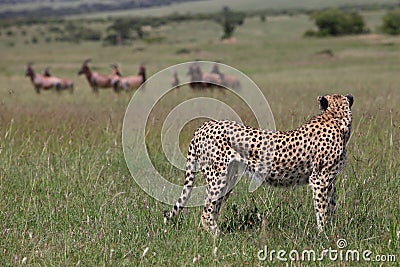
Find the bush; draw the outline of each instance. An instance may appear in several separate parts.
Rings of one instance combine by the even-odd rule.
[[[48,27],[51,32],[57,32],[57,28],[59,31],[60,35],[56,38],[56,41],[78,43],[83,40],[84,41],[98,41],[102,39],[102,35],[100,31],[82,26],[80,24],[72,22],[68,22],[64,27],[64,31],[55,26]]]
[[[103,40],[103,44],[104,46],[113,45],[111,46],[119,45],[121,44],[121,40],[120,35],[119,35],[115,33],[111,33],[107,35],[106,35]]]
[[[382,31],[387,34],[393,35],[397,35],[400,34],[400,9],[396,9],[387,13],[383,18],[383,20]]]
[[[314,30],[310,30],[312,29],[308,30],[303,34],[305,37],[313,37],[317,36],[317,32]]]
[[[89,41],[98,41],[102,39],[102,35],[100,31],[89,28],[81,28],[79,35],[81,39]]]
[[[52,25],[48,27],[48,31],[54,33],[58,33],[62,31],[62,30],[61,28],[57,26]]]
[[[319,36],[337,36],[349,34],[359,34],[368,32],[365,26],[365,23],[361,15],[357,13],[347,13],[337,9],[328,9],[330,10],[321,11],[313,13],[310,18],[315,21],[316,26],[318,27],[318,32],[314,35]],[[306,36],[310,36],[311,31],[307,31],[305,34]]]
[[[137,27],[136,21],[126,18],[119,18],[114,21],[113,24],[108,27],[107,30],[108,35],[104,38],[103,42],[110,45],[119,45],[123,44],[128,43],[132,40],[131,33],[135,25]]]
[[[234,12],[229,9],[229,7],[224,6],[226,7],[223,7],[222,11],[216,18],[217,23],[221,24],[223,29],[223,35],[220,39],[226,39],[231,38],[235,30],[236,26],[240,25],[239,26],[243,25],[245,18],[245,14],[240,12]]]

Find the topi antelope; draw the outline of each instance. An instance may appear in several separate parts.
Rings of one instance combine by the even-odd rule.
[[[173,73],[173,77],[171,82],[171,86],[173,87],[177,87],[180,83],[180,82],[177,71],[175,70]]]
[[[143,64],[139,66],[139,71],[137,75],[128,76],[124,77],[119,77],[119,79],[114,79],[112,83],[113,86],[115,91],[125,90],[127,92],[134,89],[138,89],[146,80],[146,69],[144,65]],[[117,66],[114,65],[114,66],[117,70]]]
[[[225,74],[220,72],[218,63],[215,63],[212,69],[211,73],[218,74],[221,80],[221,84],[226,87],[234,89],[240,89],[241,87],[240,81],[236,76]]]
[[[78,73],[78,75],[84,74],[86,77],[94,93],[98,94],[98,88],[113,88],[111,81],[117,77],[121,76],[118,70],[119,69],[113,69],[113,73],[110,75],[103,75],[96,72],[92,72],[88,65],[88,63],[92,60],[90,59],[86,59],[83,63],[81,68]]]
[[[47,66],[43,71],[42,75],[46,77],[51,77],[52,76],[49,71],[49,67]]]
[[[199,64],[195,61],[189,68],[187,75],[189,75],[191,79],[190,86],[192,88],[203,88],[208,87],[217,86],[221,85],[221,80],[219,75],[214,73],[203,73],[201,69]]]
[[[52,76],[47,76],[35,73],[32,67],[33,63],[28,63],[26,67],[25,74],[28,77],[30,77],[31,81],[34,86],[37,93],[39,94],[41,89],[48,90],[54,88],[55,88],[57,92],[59,92],[64,89],[69,89],[71,93],[73,92],[74,88],[73,82],[69,80],[56,77]],[[50,75],[48,71],[47,70],[47,75]]]
[[[43,72],[43,76],[48,77],[58,78],[60,82],[59,89],[63,90],[65,89],[69,89],[70,93],[72,94],[74,90],[74,85],[73,81],[68,79],[52,76],[49,70],[49,69],[48,65],[44,70]]]

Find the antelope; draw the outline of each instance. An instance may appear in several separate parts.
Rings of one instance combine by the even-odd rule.
[[[172,87],[177,87],[180,83],[180,82],[177,71],[176,70],[173,72],[173,76],[171,84]]]
[[[42,74],[43,76],[48,77],[58,78],[60,81],[60,88],[61,90],[65,89],[69,89],[70,93],[72,94],[74,90],[74,84],[72,80],[62,78],[58,77],[52,76],[49,70],[50,67],[47,66],[44,70]]]
[[[214,73],[203,73],[198,63],[194,62],[189,68],[187,75],[191,75],[191,80],[190,87],[193,88],[202,88],[206,87],[217,86],[221,84],[221,80],[219,75]]]
[[[42,75],[46,77],[51,77],[52,76],[49,71],[49,67],[47,66],[43,71]]]
[[[139,71],[137,75],[128,76],[124,77],[119,77],[119,79],[113,81],[113,86],[115,91],[118,91],[122,89],[126,91],[127,92],[131,90],[139,88],[146,80],[146,69],[144,65],[143,64],[139,66]]]
[[[92,72],[89,67],[88,64],[91,60],[92,59],[86,59],[83,63],[81,68],[78,73],[78,75],[84,74],[86,77],[94,93],[98,94],[98,88],[111,88],[113,87],[111,81],[117,77],[121,76],[117,68],[115,71],[114,69],[112,74],[110,75],[103,75],[96,72]],[[114,87],[114,90],[117,94],[117,92]]]
[[[218,74],[221,80],[221,84],[229,88],[236,89],[240,89],[241,86],[240,81],[236,76],[225,74],[220,72],[219,67],[220,66],[216,63],[213,67],[211,73]]]
[[[56,77],[52,76],[45,76],[40,74],[36,74],[33,69],[32,67],[33,63],[29,62],[26,67],[25,74],[25,75],[30,78],[33,85],[34,85],[35,89],[38,94],[40,93],[40,89],[48,90],[54,88],[59,92],[63,89],[65,89],[69,88],[71,93],[73,92],[73,85],[72,81],[70,81]]]

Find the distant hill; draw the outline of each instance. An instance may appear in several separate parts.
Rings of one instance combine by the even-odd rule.
[[[0,3],[0,19],[17,18],[39,18],[58,17],[72,15],[86,14],[100,12],[106,12],[142,8],[146,8],[164,6],[185,2],[202,1],[200,0],[140,0],[118,1],[108,1],[90,0],[88,1],[78,0],[3,0]]]
[[[75,17],[81,18],[86,17],[131,16],[164,16],[174,14],[185,14],[214,13],[219,10],[224,6],[228,6],[232,9],[237,11],[252,12],[261,12],[269,10],[271,14],[275,11],[291,13],[296,10],[308,11],[334,7],[339,8],[345,7],[350,10],[390,8],[398,7],[400,4],[399,0],[321,0],[117,0],[119,1],[111,0],[0,0],[0,19],[23,18],[23,19]]]

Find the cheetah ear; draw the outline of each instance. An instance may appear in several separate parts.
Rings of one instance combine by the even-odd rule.
[[[349,103],[349,107],[352,107],[354,101],[354,97],[350,94],[347,94],[345,97],[348,99]]]
[[[328,107],[328,100],[324,97],[326,96],[318,96],[318,99],[320,110],[325,111]]]

